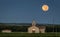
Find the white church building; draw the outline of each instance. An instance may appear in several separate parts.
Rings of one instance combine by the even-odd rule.
[[[45,28],[45,26],[41,26],[37,27],[36,25],[36,21],[34,19],[32,22],[32,26],[28,28],[28,33],[45,33],[46,26]]]

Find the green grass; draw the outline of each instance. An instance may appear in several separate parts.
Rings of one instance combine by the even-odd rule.
[[[26,33],[20,32],[14,32],[10,33],[0,33],[0,37],[60,37],[60,33],[52,33],[54,32],[46,33],[28,33],[24,32]]]

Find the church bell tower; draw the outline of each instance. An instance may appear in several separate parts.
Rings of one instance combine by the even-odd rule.
[[[35,26],[36,25],[36,21],[34,19],[32,22],[32,26]]]

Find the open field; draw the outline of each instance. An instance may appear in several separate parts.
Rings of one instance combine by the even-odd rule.
[[[42,33],[44,34],[40,33],[26,33],[20,32],[22,33],[18,32],[13,32],[11,33],[0,33],[0,37],[60,37],[60,33],[59,32],[57,33],[51,33],[53,32],[49,33]]]

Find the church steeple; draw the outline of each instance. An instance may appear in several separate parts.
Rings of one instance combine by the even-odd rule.
[[[32,25],[33,26],[37,25],[36,24],[36,22],[33,18]]]

